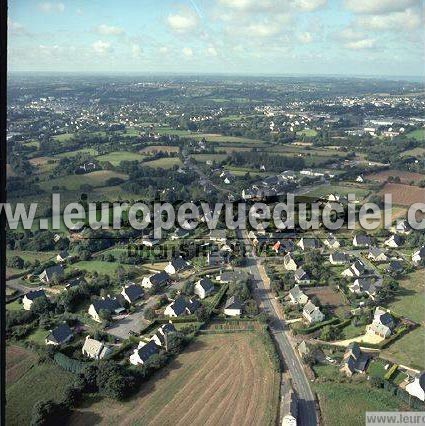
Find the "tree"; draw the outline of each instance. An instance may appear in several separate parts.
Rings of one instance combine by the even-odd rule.
[[[22,269],[24,268],[25,263],[23,259],[21,257],[17,256],[13,256],[9,258],[8,258],[6,263],[9,268]]]
[[[182,293],[188,296],[193,295],[194,291],[194,283],[189,281],[186,281],[182,288]]]
[[[245,310],[248,315],[253,316],[254,316],[258,314],[258,307],[256,301],[252,299],[250,299],[245,302]]]
[[[207,321],[209,317],[209,314],[207,310],[204,305],[202,305],[196,310],[195,314],[196,318],[201,322]]]
[[[166,339],[166,350],[171,353],[176,354],[178,354],[183,348],[184,341],[184,337],[182,333],[178,332],[175,332],[167,334]]]
[[[106,396],[119,400],[125,397],[133,387],[134,383],[131,377],[125,374],[124,367],[121,365],[111,361],[107,361],[105,362],[99,363],[97,374],[97,384],[99,391]]]
[[[31,306],[31,312],[32,312],[38,315],[47,314],[52,308],[53,307],[49,300],[45,297],[37,297],[33,302]]]
[[[144,318],[150,321],[154,320],[156,316],[156,314],[153,308],[151,307],[147,307],[144,311]]]
[[[63,422],[64,416],[69,413],[67,409],[63,404],[59,404],[51,400],[42,400],[35,403],[33,407],[31,422],[31,426],[47,426],[59,424]]]

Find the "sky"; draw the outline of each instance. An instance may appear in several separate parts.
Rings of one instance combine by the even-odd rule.
[[[418,0],[130,0],[68,0],[59,1],[8,0],[8,71],[43,72],[131,73],[162,73],[278,75],[296,74],[315,75],[340,75],[423,76],[425,72],[424,43],[425,2]]]

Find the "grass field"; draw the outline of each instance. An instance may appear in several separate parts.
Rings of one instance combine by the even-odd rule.
[[[131,269],[132,267],[128,265],[122,265],[117,262],[108,262],[96,260],[89,261],[81,261],[71,265],[70,268],[75,269],[84,270],[88,272],[96,272],[109,275],[115,273],[118,267],[122,266],[125,269]]]
[[[368,195],[369,191],[366,189],[354,186],[334,185],[322,185],[315,188],[311,191],[305,194],[305,196],[318,197],[323,197],[330,194],[336,194],[343,195],[347,196],[349,194],[353,194],[356,196],[356,200],[362,200]]]
[[[139,153],[132,152],[126,151],[116,151],[107,154],[101,155],[97,157],[97,160],[101,162],[104,161],[110,162],[112,165],[117,166],[122,161],[140,161],[145,157]]]
[[[425,148],[419,147],[418,147],[406,151],[400,154],[403,157],[410,156],[419,157],[425,155]]]
[[[170,169],[177,165],[177,166],[181,166],[183,165],[181,161],[178,157],[165,157],[155,160],[151,161],[147,161],[143,163],[144,166],[148,166],[150,167],[157,168]]]
[[[62,134],[53,136],[53,139],[59,142],[67,142],[72,139],[72,137],[75,135],[72,133],[66,133]]]
[[[418,129],[413,131],[406,134],[406,136],[417,140],[420,141],[424,141],[425,139],[425,130],[423,127],[422,129]]]
[[[148,425],[203,425],[207,424],[238,425],[244,424],[257,425],[275,424],[278,406],[279,388],[279,374],[273,370],[271,362],[260,338],[257,333],[246,332],[222,334],[202,335],[194,342],[168,366],[159,371],[154,377],[145,384],[137,396],[123,403],[119,403],[105,399],[80,409],[71,419],[71,424],[80,426],[93,424],[94,419],[97,424]]]
[[[171,153],[169,152],[177,153],[179,152],[179,148],[178,146],[164,145],[151,145],[146,147],[145,147],[139,152],[144,153],[151,153],[164,152]]]
[[[334,383],[328,382],[315,384],[314,388],[318,395],[324,425],[329,426],[364,426],[364,416],[366,411],[395,411],[407,408],[395,397],[385,390],[372,388],[365,384],[343,383]]]
[[[381,183],[386,182],[389,177],[394,177],[399,176],[401,183],[409,184],[411,182],[418,182],[425,179],[425,174],[389,169],[391,170],[384,170],[379,172],[366,175],[367,179],[373,180]]]
[[[95,171],[91,173],[80,175],[75,175],[65,176],[53,179],[48,181],[40,182],[40,186],[47,191],[51,191],[54,186],[66,187],[66,189],[70,191],[74,191],[79,190],[81,185],[90,185],[94,187],[101,187],[106,185],[106,181],[111,178],[115,177],[120,178],[124,180],[128,179],[128,175],[125,174],[107,170],[102,170],[98,171]]]
[[[42,263],[47,261],[51,259],[57,255],[57,253],[48,251],[48,252],[25,251],[17,250],[7,250],[6,255],[7,258],[11,258],[13,256],[17,256],[21,257],[24,261],[29,261],[34,262],[32,261],[38,260]]]
[[[192,155],[192,158],[198,161],[203,162],[210,161],[214,161],[219,162],[224,160],[227,158],[227,154],[194,154],[196,155]]]
[[[21,349],[8,348],[6,376],[9,377],[6,392],[6,401],[7,405],[6,416],[6,424],[9,426],[15,426],[29,425],[31,421],[31,416],[33,405],[38,401],[48,399],[58,400],[61,396],[61,390],[73,381],[73,375],[61,369],[54,364],[36,364],[34,354],[22,352]]]
[[[96,156],[97,155],[97,151],[95,149],[91,148],[83,148],[85,149],[74,150],[76,151],[71,151],[63,153],[57,154],[56,157],[61,158],[68,158],[76,156],[78,154],[87,154],[92,156]]]
[[[314,137],[317,135],[317,131],[313,129],[306,129],[296,132],[297,136]]]
[[[405,316],[414,321],[423,325],[425,325],[425,270],[421,269],[415,271],[399,282],[400,286],[394,301],[393,300],[387,307],[399,315]]]
[[[382,351],[382,356],[387,357],[394,362],[404,365],[422,370],[425,369],[424,349],[425,345],[425,331],[424,326],[421,326],[416,329],[408,333],[393,343],[387,348]]]

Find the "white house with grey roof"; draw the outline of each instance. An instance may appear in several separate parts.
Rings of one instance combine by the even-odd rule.
[[[296,284],[289,292],[289,297],[292,304],[297,305],[305,305],[308,301],[308,296],[300,289],[299,285]]]
[[[175,275],[191,268],[191,264],[183,259],[182,257],[179,257],[172,259],[164,269],[165,272],[170,275]]]
[[[159,354],[161,348],[156,344],[154,340],[150,340],[148,343],[141,341],[138,346],[130,356],[129,360],[131,364],[136,366],[145,364],[149,359],[151,357],[156,354]]]
[[[198,296],[201,300],[211,295],[215,290],[215,288],[213,282],[208,278],[202,278],[195,283],[194,290],[194,294]]]
[[[103,359],[112,353],[112,349],[107,345],[105,343],[92,338],[88,335],[87,335],[82,348],[82,353],[83,355],[95,360],[99,360]]]
[[[342,265],[346,264],[350,262],[350,256],[347,254],[343,252],[334,252],[329,255],[329,260],[332,265]]]
[[[311,301],[308,301],[306,305],[304,306],[303,311],[303,316],[309,324],[311,324],[323,321],[325,317],[325,315],[321,312],[319,307],[314,305]]]
[[[283,257],[283,261],[285,269],[289,271],[295,271],[298,269],[299,265],[294,258],[290,253],[288,253]]]
[[[24,310],[31,310],[31,307],[34,301],[38,298],[42,297],[46,298],[47,297],[45,291],[41,289],[37,290],[31,291],[25,294],[22,300],[22,302]]]

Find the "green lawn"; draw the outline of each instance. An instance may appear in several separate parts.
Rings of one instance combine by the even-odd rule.
[[[143,162],[143,165],[151,167],[156,168],[170,169],[177,165],[177,166],[181,166],[183,165],[179,157],[165,157],[156,160]]]
[[[97,159],[99,161],[107,161],[111,163],[112,165],[117,166],[122,161],[141,161],[144,157],[142,154],[133,152],[125,151],[117,151],[98,156]]]
[[[53,139],[57,140],[59,142],[67,142],[72,139],[72,137],[75,135],[72,133],[66,133],[62,134],[53,136]]]
[[[80,175],[75,175],[65,176],[46,181],[40,182],[41,188],[47,191],[51,191],[54,186],[62,187],[63,186],[70,191],[76,191],[80,189],[81,185],[90,185],[94,187],[101,187],[106,185],[106,181],[111,178],[116,177],[125,180],[129,179],[127,174],[106,170],[101,170],[99,171],[95,171],[91,173]]]
[[[95,149],[91,148],[83,148],[85,149],[74,150],[76,151],[71,151],[63,153],[57,154],[56,157],[63,158],[68,158],[76,156],[78,154],[87,154],[92,156],[96,156],[97,155],[97,151]]]
[[[400,154],[402,157],[411,156],[417,157],[425,155],[425,148],[419,147],[417,147],[403,152],[403,153]]]
[[[15,302],[7,303],[6,306],[6,310],[11,311],[18,311],[23,310],[22,303],[19,303],[18,300],[13,301]]]
[[[413,131],[406,134],[407,137],[413,138],[419,141],[424,141],[425,139],[425,129],[423,128],[421,129],[417,129]]]
[[[202,162],[211,161],[215,161],[217,162],[225,160],[228,157],[227,154],[194,154],[196,155],[192,155],[192,158],[198,161]]]
[[[297,134],[297,136],[314,137],[317,135],[317,131],[313,129],[306,129],[304,130],[299,131],[295,134]]]
[[[341,340],[346,339],[350,339],[364,334],[365,330],[365,325],[358,326],[354,326],[354,325],[350,323],[350,324],[342,329],[342,333]]]
[[[74,376],[54,364],[36,364],[30,369],[16,382],[7,387],[6,392],[7,409],[6,412],[6,424],[9,426],[18,426],[29,425],[31,422],[31,415],[33,406],[37,401],[49,399],[58,400],[62,397],[62,389],[73,381]]]
[[[395,362],[404,365],[418,369],[423,370],[425,369],[424,349],[425,345],[425,330],[423,326],[421,326],[405,335],[393,343],[387,348],[382,351],[382,357],[386,356]]]
[[[98,272],[98,273],[110,275],[115,273],[118,267],[122,266],[125,269],[131,269],[134,267],[127,265],[122,265],[117,262],[108,262],[97,260],[93,260],[91,261],[81,261],[71,265],[70,268],[75,269],[84,270],[88,272]]]
[[[373,377],[378,377],[383,378],[386,372],[385,368],[383,367],[385,366],[384,362],[377,360],[372,360],[369,364],[367,371],[367,374]]]
[[[425,269],[420,269],[410,274],[400,282],[400,286],[394,301],[393,301],[387,306],[397,314],[405,316],[414,321],[420,323],[425,324],[425,314],[424,316],[425,308]]]
[[[36,328],[32,333],[28,335],[26,339],[29,341],[33,342],[41,346],[45,346],[45,339],[49,333],[50,332],[46,330],[41,328]]]
[[[27,251],[15,250],[7,250],[6,255],[7,259],[13,256],[17,256],[21,257],[24,261],[28,261],[32,262],[36,260],[38,260],[42,263],[47,261],[55,257],[58,253],[49,251],[45,252]]]

